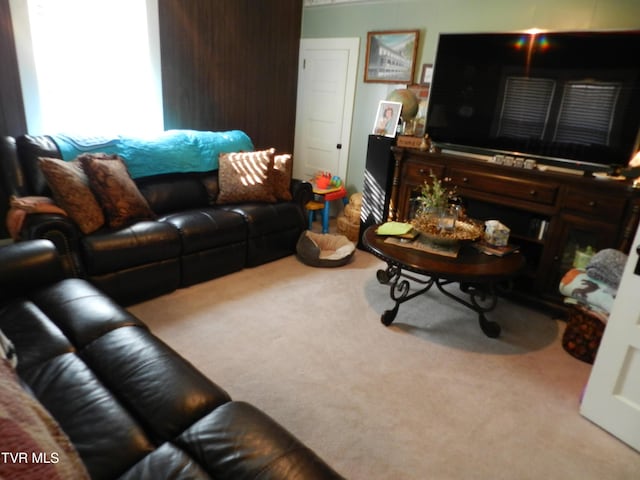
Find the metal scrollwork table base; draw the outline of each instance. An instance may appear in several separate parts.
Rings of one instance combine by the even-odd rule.
[[[390,297],[395,303],[394,307],[384,312],[381,317],[381,322],[388,327],[395,319],[401,304],[427,292],[434,286],[444,295],[469,308],[478,314],[480,328],[488,337],[495,338],[500,335],[500,326],[495,322],[488,320],[485,315],[496,307],[498,300],[498,286],[509,283],[523,268],[525,263],[524,257],[519,253],[514,253],[501,257],[491,256],[481,253],[469,245],[462,245],[456,258],[432,254],[401,246],[385,243],[385,238],[376,234],[376,225],[370,227],[364,232],[362,240],[365,247],[387,263],[387,268],[378,270],[377,279],[382,284],[390,286]],[[445,287],[458,283],[460,291],[469,298],[453,293],[451,289]]]

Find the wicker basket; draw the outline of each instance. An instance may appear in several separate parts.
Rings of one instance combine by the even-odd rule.
[[[346,236],[350,241],[354,242],[358,241],[359,230],[360,226],[359,222],[356,223],[350,222],[348,218],[341,214],[337,218],[337,222],[336,226],[338,233]]]
[[[562,344],[564,349],[572,356],[580,360],[591,364],[594,362],[602,336],[604,331],[605,325],[601,320],[591,314],[586,310],[578,306],[572,306],[569,311],[566,328],[563,335]]]
[[[355,207],[353,204],[350,203],[344,206],[344,215],[348,220],[349,222],[354,223],[359,223],[360,217],[360,209]]]

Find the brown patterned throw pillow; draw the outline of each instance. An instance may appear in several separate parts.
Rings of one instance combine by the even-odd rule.
[[[292,158],[291,154],[282,154],[274,156],[274,168],[272,173],[273,177],[272,184],[275,197],[279,200],[288,201],[292,201],[292,196],[290,187],[292,174]]]
[[[105,222],[104,214],[96,198],[90,188],[88,179],[79,162],[75,161],[68,162],[58,159],[41,157],[39,161],[40,168],[51,190],[56,203],[61,207],[78,226],[85,235],[91,233],[103,226]]]
[[[82,154],[78,158],[89,180],[89,184],[100,202],[105,212],[109,226],[115,228],[119,228],[136,220],[153,219],[155,215],[131,178],[123,159],[116,155],[98,154]]]
[[[217,204],[225,204],[252,201],[267,202],[272,203],[276,201],[273,191],[271,175],[273,170],[275,149],[274,148],[262,151],[225,153],[219,156],[219,186],[220,190],[217,200]]]

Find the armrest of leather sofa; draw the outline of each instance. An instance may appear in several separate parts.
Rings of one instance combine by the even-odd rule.
[[[77,277],[84,277],[83,273],[78,257],[80,233],[75,223],[65,216],[51,213],[28,214],[22,226],[20,237],[23,240],[47,239],[53,243],[59,254],[64,270],[68,276]]]
[[[313,188],[310,182],[297,179],[291,179],[291,190],[294,202],[298,204],[304,210],[305,206],[309,201],[313,200]]]
[[[0,248],[0,301],[22,295],[31,290],[66,278],[62,263],[55,246],[50,240],[40,239],[11,244]]]
[[[214,478],[261,478],[273,480],[343,480],[345,479],[327,464],[314,452],[269,416],[248,403],[240,401],[233,401],[220,406],[194,424],[175,439],[174,443],[188,453]],[[229,449],[229,444],[235,446],[231,455]]]

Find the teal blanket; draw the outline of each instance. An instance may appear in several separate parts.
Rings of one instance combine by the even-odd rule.
[[[153,137],[129,137],[125,136],[109,137],[84,137],[64,135],[51,135],[64,159],[69,161],[84,153],[96,153],[100,152],[122,156],[133,179],[161,174],[187,172],[204,172],[218,169],[218,157],[220,153],[243,151],[252,151],[254,147],[250,139],[244,132],[237,130],[220,132],[185,130],[170,130]]]

